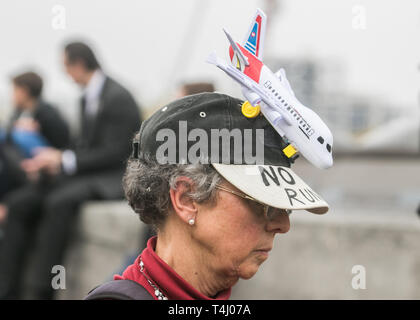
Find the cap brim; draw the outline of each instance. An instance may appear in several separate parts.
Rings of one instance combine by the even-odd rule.
[[[261,165],[234,165],[228,164],[212,163],[215,169],[229,182],[241,191],[262,203],[277,208],[295,210],[307,210],[313,213],[320,214],[326,213],[330,206],[316,193],[295,173],[290,168],[281,166]]]

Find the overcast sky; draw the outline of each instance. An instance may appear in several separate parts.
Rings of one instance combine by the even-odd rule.
[[[66,40],[82,37],[89,41],[96,50],[105,70],[128,87],[145,107],[151,106],[166,98],[179,80],[211,79],[216,82],[219,91],[238,95],[240,91],[221,71],[204,62],[209,52],[216,50],[219,56],[227,58],[227,42],[221,27],[226,27],[237,40],[241,42],[257,7],[267,8],[265,1],[251,0],[179,0],[175,1],[153,0],[60,0],[1,0],[0,5],[0,108],[7,104],[10,91],[9,78],[11,74],[30,68],[39,71],[46,79],[46,96],[67,109],[75,105],[80,92],[64,73],[61,63],[61,47]],[[399,1],[363,0],[359,1],[309,0],[283,0],[275,12],[266,12],[271,23],[266,40],[266,56],[285,58],[298,57],[310,57],[325,63],[331,61],[340,63],[345,71],[343,82],[347,92],[379,99],[401,107],[418,108],[417,101],[419,77],[420,1],[410,0]],[[65,16],[65,29],[60,28],[60,19],[63,7]],[[365,29],[355,29],[354,24],[366,22]]]

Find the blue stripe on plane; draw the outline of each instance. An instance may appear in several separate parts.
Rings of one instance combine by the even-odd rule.
[[[247,45],[248,45],[253,48],[256,48],[254,45],[248,42],[247,41]]]
[[[255,50],[255,48],[251,46],[247,43],[245,46],[245,47],[250,49]]]
[[[247,43],[245,46],[245,48],[253,54],[255,55],[256,50],[248,45]]]
[[[258,24],[259,23],[255,22],[253,28],[252,27],[251,33],[248,39],[247,43],[253,44],[255,47],[257,43],[258,29]]]

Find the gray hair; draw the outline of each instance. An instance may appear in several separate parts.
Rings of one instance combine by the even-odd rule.
[[[215,203],[216,195],[216,185],[223,181],[222,176],[209,164],[161,164],[149,157],[146,159],[129,159],[123,179],[123,186],[126,198],[133,209],[144,223],[152,225],[155,229],[159,229],[165,221],[171,207],[172,207],[169,193],[170,189],[176,189],[177,185],[177,179],[182,176],[190,178],[193,183],[190,190],[187,195],[192,199],[198,203],[204,203],[209,202],[211,206]]]

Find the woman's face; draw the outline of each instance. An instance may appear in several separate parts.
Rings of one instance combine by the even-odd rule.
[[[228,276],[249,279],[257,272],[259,267],[268,257],[273,245],[275,233],[286,233],[290,227],[289,215],[285,213],[279,215],[271,221],[266,220],[261,205],[225,191],[219,190],[214,207],[208,204],[199,205],[199,210],[196,219],[196,226],[192,236],[204,249],[205,254],[204,259],[213,269]],[[225,181],[222,186],[243,194],[240,190]]]

